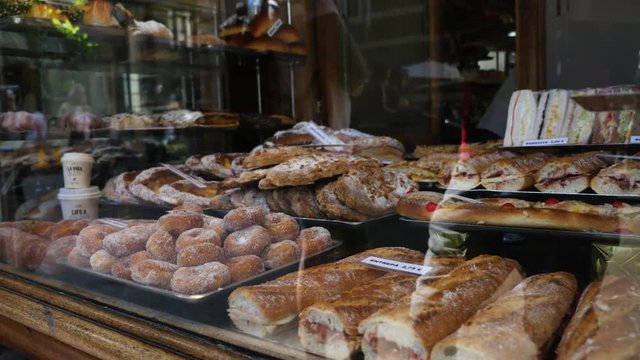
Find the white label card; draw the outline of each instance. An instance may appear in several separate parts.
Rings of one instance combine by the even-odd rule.
[[[635,135],[630,137],[630,141],[628,141],[632,144],[640,144],[640,137],[639,135]]]
[[[335,137],[328,134],[319,127],[313,122],[309,122],[305,129],[307,131],[322,145],[335,145],[337,144],[340,145],[344,143]]]
[[[272,26],[268,29],[267,34],[269,37],[273,37],[283,24],[282,20],[281,19],[277,19]]]
[[[398,272],[407,273],[418,275],[423,275],[431,271],[432,267],[403,262],[381,258],[373,256],[370,256],[360,261],[361,263],[375,267]]]
[[[525,140],[523,144],[523,146],[527,147],[528,146],[546,146],[563,145],[568,144],[568,137],[565,137],[561,138],[546,139],[532,140]]]

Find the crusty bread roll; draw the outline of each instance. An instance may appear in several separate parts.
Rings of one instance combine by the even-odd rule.
[[[378,310],[415,290],[417,281],[415,276],[398,273],[390,273],[378,279],[341,294],[337,300],[332,302],[321,302],[308,307],[301,313],[298,332],[301,341],[306,350],[333,359],[348,359],[359,349],[361,338],[356,328],[360,322]],[[430,266],[430,270],[423,275],[423,279],[441,276],[448,273],[464,261],[461,257],[430,256],[425,258],[425,265]]]
[[[300,43],[300,35],[294,27],[290,25],[283,25],[274,35],[273,37],[287,44]]]
[[[626,277],[606,276],[589,285],[584,291],[576,310],[564,333],[556,351],[558,360],[609,359],[636,359],[640,351],[640,326],[640,284],[636,281]]]
[[[229,303],[229,315],[235,326],[242,331],[253,335],[262,337],[294,325],[298,313],[311,304],[322,301],[330,301],[336,298],[339,294],[356,286],[361,285],[385,275],[384,271],[365,266],[359,262],[367,256],[378,256],[383,258],[401,261],[414,262],[420,261],[424,255],[420,252],[404,248],[376,248],[344,259],[336,263],[320,265],[289,274],[260,285],[239,288],[232,292],[228,299]]]
[[[358,330],[363,335],[362,348],[366,359],[428,359],[432,348],[435,344],[453,332],[466,321],[474,315],[476,311],[511,289],[522,280],[520,266],[515,261],[494,256],[483,255],[466,262],[456,268],[447,276],[439,279],[427,286],[420,287],[412,294],[404,297],[379,311],[360,323]]]
[[[485,360],[537,360],[545,353],[554,335],[570,308],[577,290],[576,278],[571,273],[557,272],[532,276],[526,279],[513,289],[499,298],[493,303],[481,310],[453,334],[436,344],[431,354],[431,360],[453,360],[462,359]]]
[[[249,31],[254,38],[260,37],[266,34],[269,29],[273,26],[277,19],[276,17],[269,16],[268,12],[261,12],[255,16],[249,25]]]

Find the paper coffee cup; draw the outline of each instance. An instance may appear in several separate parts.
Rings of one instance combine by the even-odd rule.
[[[65,188],[70,189],[76,189],[89,188],[91,181],[92,165],[93,167],[94,160],[91,155],[83,153],[65,153],[61,160],[63,168],[64,180]]]
[[[62,188],[59,190],[58,197],[61,207],[64,220],[71,219],[94,219],[98,217],[98,203],[101,193],[97,186],[93,186],[85,189],[70,189]]]

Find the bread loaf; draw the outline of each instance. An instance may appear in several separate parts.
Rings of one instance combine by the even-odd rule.
[[[431,355],[432,360],[470,359],[483,360],[540,359],[545,352],[562,320],[570,309],[572,302],[577,290],[576,278],[571,274],[562,272],[531,276],[526,279],[513,289],[479,312],[453,334],[436,344]]]
[[[514,261],[494,256],[479,256],[455,268],[448,276],[437,280],[429,285],[419,288],[412,294],[404,297],[379,311],[360,323],[358,330],[363,337],[362,348],[366,359],[404,359],[428,359],[432,348],[438,342],[453,332],[466,321],[474,315],[477,310],[511,289],[522,280],[520,265]]]
[[[359,349],[361,338],[356,328],[360,322],[378,310],[398,299],[414,291],[416,287],[416,276],[398,273],[390,273],[378,279],[348,291],[340,295],[338,299],[332,302],[320,302],[308,307],[301,313],[298,330],[299,337],[306,350],[333,359],[345,359],[350,357]],[[445,275],[464,261],[461,257],[440,257],[427,257],[426,265],[430,267],[424,278]]]
[[[295,324],[295,320],[299,312],[308,306],[317,302],[334,300],[339,294],[356,286],[361,285],[385,275],[385,271],[374,269],[359,262],[368,256],[377,256],[398,261],[417,262],[423,258],[423,253],[405,248],[378,248],[346,258],[336,263],[321,265],[298,271],[260,285],[237,288],[229,297],[229,315],[234,324],[242,331],[258,336],[263,336]]]
[[[580,300],[575,313],[567,327],[557,348],[557,360],[600,359],[636,359],[640,353],[640,302],[640,284],[636,281],[626,277],[607,276],[602,279],[595,281],[586,288]]]

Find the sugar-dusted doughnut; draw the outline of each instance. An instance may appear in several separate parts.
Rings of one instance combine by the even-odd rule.
[[[67,263],[73,266],[84,268],[90,268],[90,258],[84,256],[80,254],[78,250],[74,247],[69,253],[67,257]]]
[[[195,228],[186,231],[181,234],[178,238],[175,244],[176,249],[179,250],[186,247],[199,244],[210,243],[218,246],[222,246],[222,239],[219,234],[214,229],[200,228]]]
[[[118,231],[121,229],[105,224],[97,223],[88,226],[81,230],[78,235],[76,246],[79,252],[84,256],[89,257],[99,250],[103,249],[103,241],[105,236]]]
[[[263,262],[261,258],[255,255],[245,255],[227,259],[226,264],[229,268],[231,273],[231,279],[233,283],[249,278],[265,271],[265,267]]]
[[[170,288],[171,279],[176,270],[179,268],[177,265],[157,260],[148,259],[131,265],[131,279],[139,283],[143,284],[167,289]]]
[[[158,223],[161,229],[166,231],[176,238],[183,232],[195,228],[201,228],[204,224],[202,216],[198,214],[183,212],[178,212],[165,215],[159,218]]]
[[[267,211],[260,207],[246,207],[244,208],[240,208],[229,211],[223,218],[225,228],[228,232],[232,232],[246,228],[253,225],[263,225]]]
[[[141,251],[125,257],[116,259],[111,268],[111,272],[114,276],[125,279],[130,280],[131,278],[131,265],[141,262],[150,258],[148,253],[145,251]]]
[[[203,217],[204,222],[204,226],[203,227],[208,229],[212,229],[218,233],[221,239],[225,239],[228,234],[224,226],[224,222],[223,219],[218,218],[210,216],[207,216]]]
[[[231,282],[231,274],[229,268],[225,265],[219,262],[210,262],[198,266],[190,267],[182,267],[175,271],[171,280],[171,290],[184,294],[192,295],[205,293],[214,291],[225,286]]]
[[[203,243],[185,247],[178,250],[177,259],[176,264],[182,267],[187,266],[196,266],[211,262],[225,262],[225,256],[224,251],[220,246],[210,243]]]
[[[120,257],[127,256],[139,251],[145,250],[147,241],[149,238],[158,228],[155,224],[151,224],[147,225],[136,225],[108,235],[103,239],[103,248],[116,257]]]
[[[262,252],[261,257],[266,267],[271,269],[283,266],[299,260],[301,255],[301,250],[299,245],[293,241],[289,240],[284,240],[270,245]]]
[[[295,242],[300,246],[302,252],[302,256],[305,257],[309,255],[317,253],[329,247],[333,244],[330,232],[326,229],[321,227],[310,227],[312,228],[302,229]]]
[[[111,273],[111,269],[116,259],[116,258],[110,254],[106,250],[102,249],[93,254],[90,258],[90,264],[92,269],[99,272],[104,273]]]
[[[300,229],[297,221],[292,217],[283,213],[271,213],[266,215],[265,219],[264,226],[269,232],[272,238],[272,242],[276,242],[286,240],[295,240],[299,233]]]
[[[228,257],[233,257],[245,255],[260,255],[263,250],[271,243],[271,237],[268,231],[263,227],[258,225],[254,225],[244,229],[229,234],[224,242],[224,248]]]
[[[146,249],[149,254],[153,259],[175,263],[177,254],[172,235],[161,229],[159,229],[151,235],[148,240],[146,244]]]
[[[50,274],[56,273],[60,262],[65,262],[69,254],[76,245],[76,241],[77,235],[70,235],[72,236],[63,237],[49,243],[44,257],[39,268],[45,273]]]

